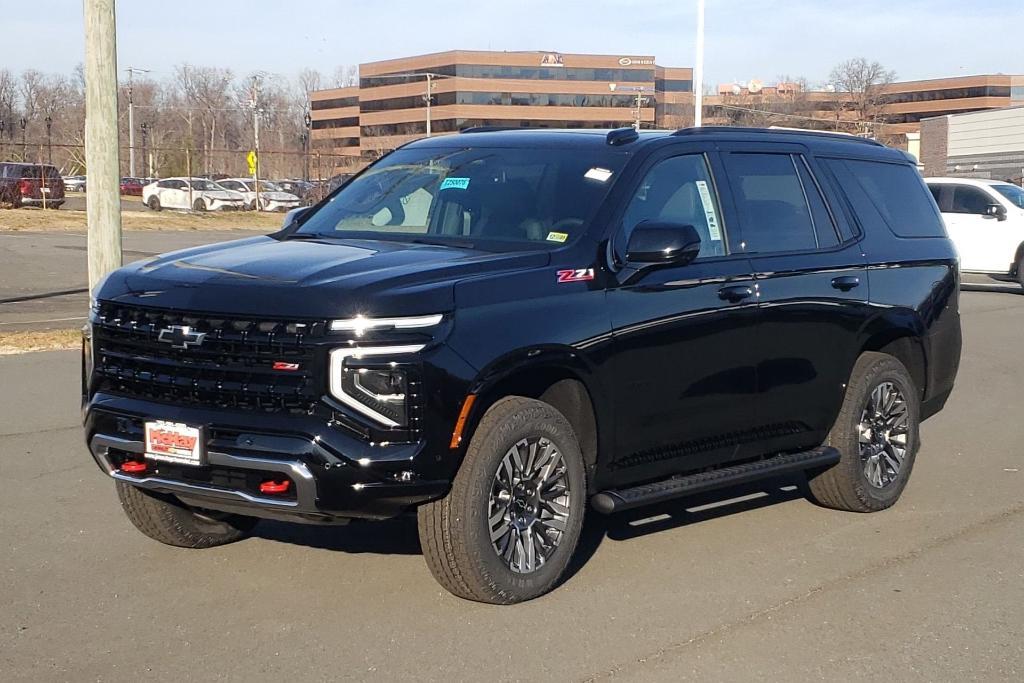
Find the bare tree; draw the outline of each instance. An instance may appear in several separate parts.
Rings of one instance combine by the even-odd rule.
[[[864,123],[879,121],[885,90],[896,80],[896,72],[885,68],[881,63],[860,57],[844,61],[833,68],[830,75],[830,83],[838,93],[837,106],[853,111],[858,121]]]
[[[338,88],[357,85],[359,81],[358,76],[358,68],[353,65],[339,65],[333,73],[332,82],[333,87]]]

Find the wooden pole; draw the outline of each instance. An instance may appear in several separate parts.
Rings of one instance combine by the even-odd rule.
[[[91,291],[103,276],[122,265],[119,173],[119,147],[117,120],[117,82],[115,0],[84,0],[86,113],[86,163],[90,189],[87,194],[88,252],[88,274]]]

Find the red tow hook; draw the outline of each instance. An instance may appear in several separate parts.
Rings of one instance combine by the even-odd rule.
[[[122,472],[134,474],[145,472],[147,468],[147,464],[145,462],[137,461],[126,461],[121,464],[120,469]]]
[[[290,480],[276,481],[270,480],[260,483],[259,488],[260,492],[266,494],[282,494],[288,492],[291,484]]]

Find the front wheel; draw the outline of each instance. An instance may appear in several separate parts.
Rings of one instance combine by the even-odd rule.
[[[426,562],[437,581],[450,592],[462,598],[496,604],[510,604],[532,599],[550,591],[565,572],[580,537],[587,495],[583,459],[572,428],[562,414],[544,402],[521,397],[510,397],[499,400],[485,413],[471,441],[463,463],[446,498],[422,506],[418,512],[419,535]]]
[[[202,199],[195,199],[193,205],[193,210],[197,212],[202,212],[206,211],[206,205]]]
[[[920,398],[918,390],[905,366],[893,356],[867,351],[858,360],[853,369],[842,408],[826,442],[840,451],[841,461],[828,470],[807,477],[811,498],[824,507],[859,512],[874,512],[890,507],[898,500],[909,478],[919,447]]]
[[[149,199],[147,204],[150,209],[154,211],[160,211],[162,207],[159,199],[157,195],[152,195]]]
[[[1021,248],[1022,255],[1017,264],[1017,280],[1021,287],[1024,288],[1024,248]]]
[[[256,524],[257,519],[238,515],[194,509],[185,505],[173,497],[150,492],[124,482],[116,481],[116,488],[124,512],[133,525],[145,535],[167,545],[190,548],[208,548],[233,542],[244,538]]]

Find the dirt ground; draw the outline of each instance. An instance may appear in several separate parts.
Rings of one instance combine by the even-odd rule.
[[[58,330],[32,331],[23,331],[8,333],[0,332],[0,355],[6,355],[36,351],[53,350],[65,350],[78,348],[81,342],[81,332],[77,329],[62,329]]]
[[[126,230],[192,230],[251,229],[264,231],[282,226],[282,213],[240,212],[219,212],[197,213],[167,210],[157,212],[143,209],[139,210],[122,210],[122,228]],[[0,209],[0,232],[23,231],[81,231],[86,229],[86,211],[62,208],[57,210],[26,207],[17,209]],[[122,203],[138,202],[138,197],[123,197]]]

